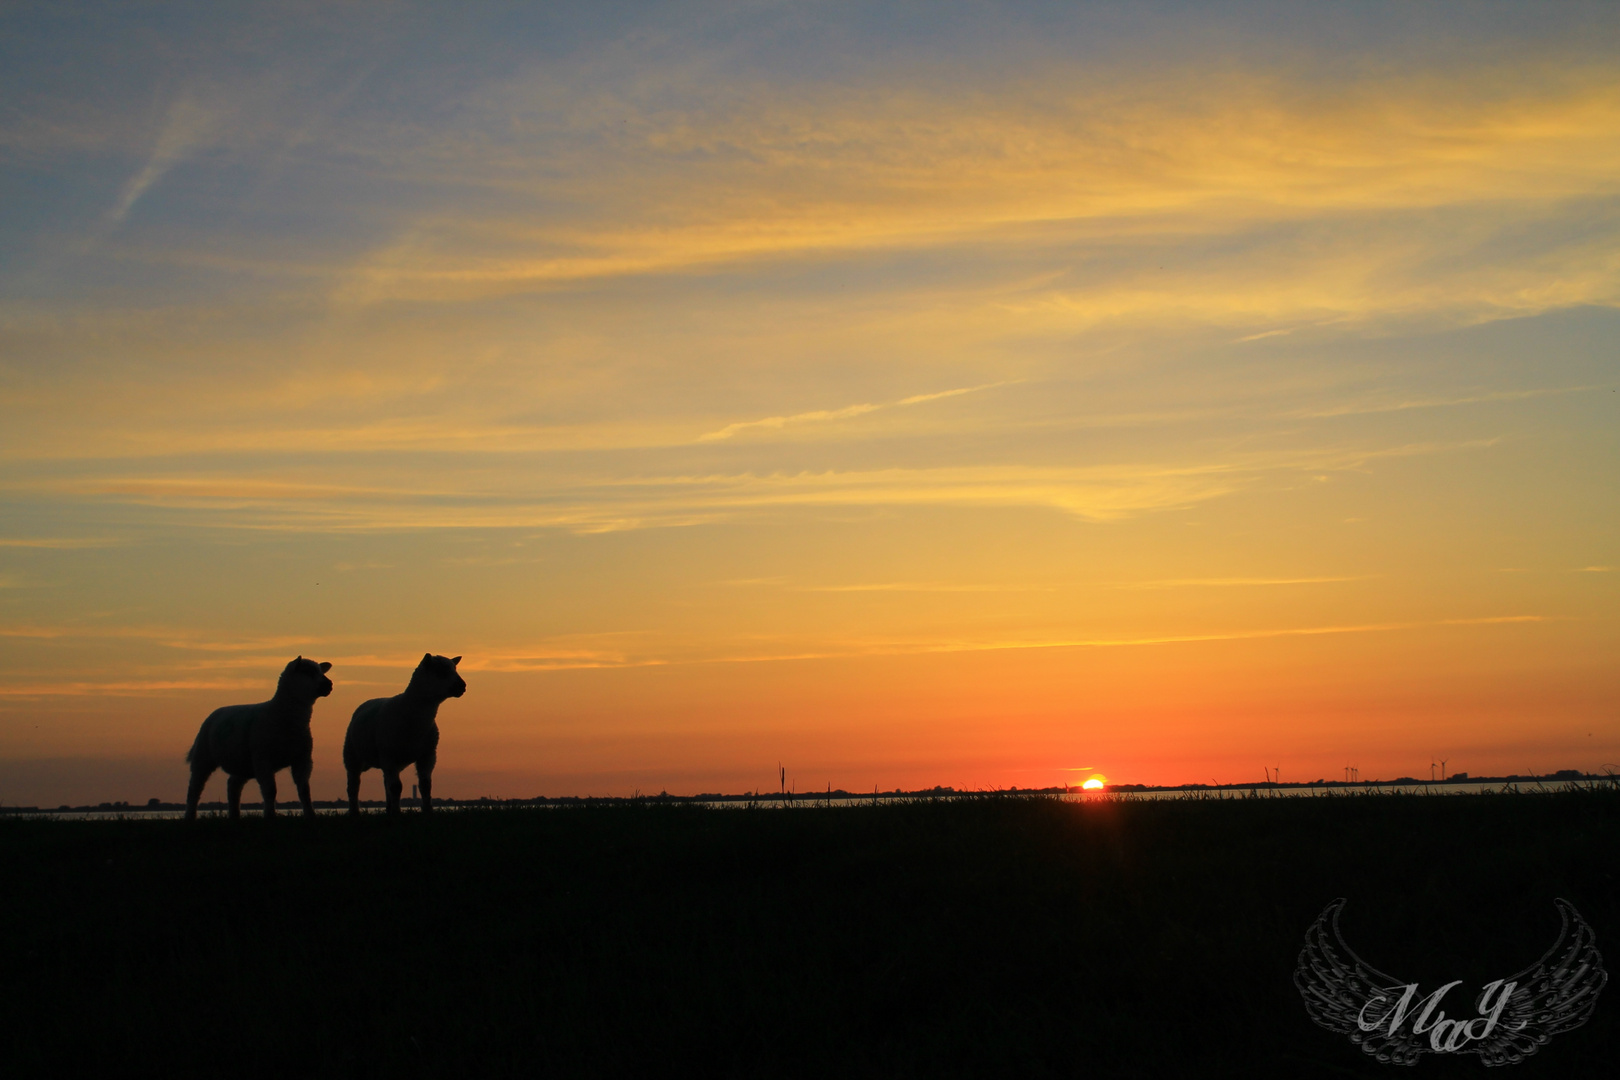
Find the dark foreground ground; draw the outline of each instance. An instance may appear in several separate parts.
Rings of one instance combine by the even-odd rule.
[[[1304,931],[1333,897],[1349,897],[1343,931],[1365,960],[1428,988],[1464,978],[1447,1005],[1467,1014],[1479,985],[1534,962],[1558,934],[1554,897],[1572,900],[1620,967],[1620,790],[1529,795],[1391,796],[1078,804],[1008,798],[833,809],[708,809],[650,806],[460,811],[422,816],[221,821],[0,821],[0,1052],[7,1075],[432,1077],[693,1075],[716,1076],[1474,1076],[1478,1060],[1425,1057],[1417,1068],[1382,1067],[1308,1020],[1291,980]],[[1607,1077],[1620,1050],[1620,983],[1609,986],[1592,1022],[1499,1076]]]

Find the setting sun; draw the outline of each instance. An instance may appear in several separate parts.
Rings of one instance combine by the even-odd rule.
[[[1102,790],[1105,786],[1106,781],[1104,777],[1099,776],[1095,776],[1086,780],[1081,786],[1083,790]]]

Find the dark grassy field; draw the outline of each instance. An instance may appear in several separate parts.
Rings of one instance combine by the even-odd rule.
[[[1478,1059],[1426,1057],[1415,1071],[1379,1066],[1308,1020],[1291,980],[1304,931],[1333,897],[1349,897],[1343,930],[1367,961],[1426,986],[1464,978],[1448,1005],[1466,1014],[1479,985],[1537,960],[1559,930],[1553,897],[1571,899],[1620,965],[1620,791],[1592,790],[1533,795],[1393,796],[1075,804],[1004,797],[857,808],[721,810],[662,806],[460,811],[402,818],[79,822],[0,820],[2,1057],[8,1075],[454,1077],[698,1074],[709,1076],[1278,1076],[1477,1075]],[[1620,1049],[1620,986],[1611,986],[1592,1021],[1504,1076],[1606,1076]]]

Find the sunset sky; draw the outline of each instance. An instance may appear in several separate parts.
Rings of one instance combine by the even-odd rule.
[[[400,690],[423,651],[461,656],[469,693],[442,708],[439,792],[456,797],[774,790],[779,761],[796,789],[1043,786],[1085,779],[1156,783],[1384,776],[1595,769],[1620,761],[1620,12],[1614,4],[1069,4],[731,3],[521,5],[18,5],[0,16],[0,803],[181,799],[187,746],[211,709],[266,698],[293,655],[331,661],[336,692],[315,707],[315,797],[341,795],[341,736],[356,704]]]

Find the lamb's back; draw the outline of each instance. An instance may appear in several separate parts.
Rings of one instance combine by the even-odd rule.
[[[404,693],[390,698],[373,699],[362,704],[354,713],[345,742],[344,760],[346,768],[362,770],[387,764],[396,766],[410,764],[432,756],[438,740],[438,731],[434,719],[435,707],[425,708]]]
[[[252,760],[253,732],[261,721],[268,707],[267,702],[221,707],[210,714],[201,727],[193,755],[201,748],[213,764],[231,775],[252,775]]]

